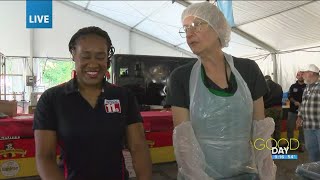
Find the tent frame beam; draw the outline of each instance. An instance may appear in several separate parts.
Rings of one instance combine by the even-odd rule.
[[[58,1],[56,2],[61,3],[73,8],[74,8],[80,11],[88,14],[98,18],[109,23],[116,25],[123,28],[130,31],[129,32],[129,33],[133,32],[142,36],[146,38],[154,41],[170,48],[172,48],[186,55],[193,57],[195,57],[196,56],[192,53],[175,45],[169,43],[160,39],[143,32],[137,29],[133,29],[129,26],[119,22],[107,17],[95,12],[88,9],[83,9],[85,8],[81,6],[68,1]],[[128,48],[131,49],[131,47]]]
[[[271,53],[276,53],[279,51],[277,50],[268,44],[267,44],[264,42],[258,39],[247,33],[236,27],[232,27],[232,32],[236,33],[237,34],[251,42],[252,42],[266,50],[270,52]]]

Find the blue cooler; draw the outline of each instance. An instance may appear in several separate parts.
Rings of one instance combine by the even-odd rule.
[[[288,99],[289,92],[284,92],[282,98],[282,105],[285,106],[286,106],[286,102]]]
[[[299,165],[296,170],[296,173],[300,179],[307,180],[320,180],[320,160],[319,162],[315,162],[303,164]]]

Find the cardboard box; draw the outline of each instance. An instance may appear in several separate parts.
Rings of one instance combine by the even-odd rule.
[[[10,101],[0,100],[0,112],[1,112],[7,115],[12,117],[17,115],[17,101]]]
[[[146,132],[145,134],[147,142],[149,146],[152,162],[153,164],[169,162],[173,162],[175,161],[175,157],[174,152],[172,138],[172,131],[165,131],[161,132]]]
[[[36,106],[29,106],[28,109],[28,114],[34,114],[34,112],[36,108]]]

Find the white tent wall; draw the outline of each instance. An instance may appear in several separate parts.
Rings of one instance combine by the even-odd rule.
[[[278,83],[282,85],[283,89],[284,92],[288,91],[292,83],[293,84],[296,80],[296,73],[302,68],[308,64],[314,64],[318,66],[320,69],[320,48],[316,49],[311,49],[308,51],[319,51],[317,52],[311,52],[299,51],[291,53],[284,54],[280,54],[278,57]]]
[[[128,28],[119,26],[108,21],[80,10],[58,1],[53,1],[53,29],[34,29],[33,46],[33,57],[40,57],[70,58],[70,54],[68,51],[68,43],[72,35],[79,29],[86,26],[96,26],[100,27],[108,32],[116,49],[116,53],[127,54],[145,54],[149,55],[182,56],[188,56],[188,55],[168,45],[157,42],[138,33],[131,32],[131,39],[130,36],[130,29]],[[0,38],[2,42],[0,45],[0,52],[7,56],[30,56],[30,33],[31,29],[26,29],[26,1],[0,1],[0,20],[1,24],[0,33]]]
[[[30,33],[28,29],[26,29],[26,17],[25,13],[26,5],[24,1],[0,1],[0,24],[1,22],[0,31],[0,41],[1,39],[0,48],[0,52],[7,56],[29,56],[30,50]]]
[[[296,74],[300,69],[309,64],[313,64],[317,65],[320,69],[320,48],[313,48],[315,49],[310,49],[306,51],[298,51],[289,53],[279,54],[277,56],[277,69],[278,77],[276,80],[282,87],[284,92],[288,92],[291,85],[292,84],[296,82]],[[261,70],[264,75],[268,75],[273,76],[273,62],[271,58],[271,54],[266,58],[262,57],[264,56],[260,56],[257,58],[251,58],[257,63]],[[309,51],[311,52],[306,52]]]

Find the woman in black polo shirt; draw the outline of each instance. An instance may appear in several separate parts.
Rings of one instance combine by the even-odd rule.
[[[59,144],[64,153],[64,157],[68,175],[67,180],[97,180],[108,179],[117,180],[128,179],[125,170],[124,159],[122,153],[123,143],[126,139],[132,156],[134,168],[139,180],[151,180],[151,163],[149,151],[145,140],[143,127],[141,122],[142,120],[135,98],[130,92],[123,88],[114,86],[105,81],[104,76],[110,63],[110,59],[115,52],[107,32],[97,27],[87,27],[79,30],[71,39],[69,43],[69,50],[75,62],[76,73],[76,77],[64,84],[46,90],[41,97],[37,105],[34,118],[34,130],[35,137],[37,169],[42,179],[47,180],[61,180],[65,178],[59,170],[56,163],[56,145]]]

